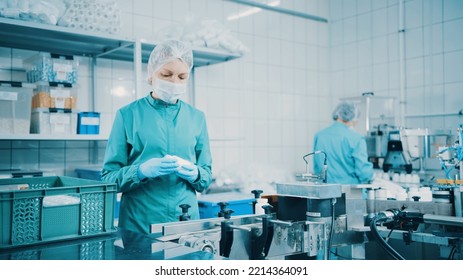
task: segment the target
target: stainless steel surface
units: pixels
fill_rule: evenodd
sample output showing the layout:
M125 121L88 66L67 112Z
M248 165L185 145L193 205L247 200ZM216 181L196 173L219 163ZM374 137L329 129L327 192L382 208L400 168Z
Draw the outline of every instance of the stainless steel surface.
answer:
M432 158L436 154L438 146L446 146L450 145L452 134L451 130L439 129L430 129L426 128L422 129L419 128L415 129L401 129L401 138L404 145L404 150L406 150L411 158Z
M463 218L461 217L457 217L438 215L427 214L423 216L425 223L429 223L443 225L458 226L463 227Z
M376 213L390 209L400 209L404 207L408 210L415 210L421 213L426 214L438 215L447 216L453 216L453 205L450 203L421 202L409 201L385 200L374 200L374 213Z
M378 125L376 128L369 131L368 132L365 138L367 146L367 152L369 157L378 158L382 158L386 157L389 138L389 134L393 131L397 131L397 128L390 125L384 124L382 125Z
M320 250L323 250L326 246L325 241L328 233L326 229L325 224L314 222L307 222L306 226L308 230L305 232L303 244L304 252L307 252L307 256L313 256L313 257L318 255Z
M463 217L453 217L453 203L446 203L384 200L367 200L362 197L362 190L369 186L361 185L312 184L305 182L303 183L277 183L277 207L293 208L286 211L283 219L276 212L270 220L270 225L273 230L273 236L266 259L274 260L293 259L328 259L329 252L337 252L340 256L354 259L371 258L381 258L380 254L371 254L368 248L381 252L381 248L373 249L375 242L371 239L368 217L389 209L403 209L423 213L425 224L420 224L417 229L410 232L396 229L392 231L380 226L381 236L389 236L390 241L403 253L412 248L405 242L408 235L414 249L405 255L412 259L419 258L420 248L433 251L422 255L423 259L434 259L449 256L458 259L462 258L458 250L461 238L458 232L454 232L452 227L463 227ZM212 218L201 220L169 223L152 226L153 230L163 234L155 239L159 241L177 242L181 245L192 248L198 252L208 252L220 258L221 223L224 218ZM244 260L252 259L256 237L264 231L265 215L234 216L229 220L234 223L229 227L233 233L229 259ZM335 200L334 225L328 211L318 217L305 215L311 206L326 202L330 205ZM292 204L281 204L286 199L291 199ZM368 209L373 212L367 213L367 204L370 205Z
M293 183L276 183L276 189L277 195L282 196L298 197L302 198L315 199L325 199L336 198L341 197L342 193L340 184L316 184L300 182L295 182Z
M455 215L457 217L463 217L463 206L462 208L463 196L462 198L463 193L462 186L458 186L460 187L456 187L452 190L454 190L454 197ZM461 168L460 172L462 172L463 168Z
M305 222L300 222L296 223L291 223L290 225L282 224L275 224L273 240L270 249L268 259L280 259L284 257L284 256L296 254L304 252L304 244L307 243L307 238L305 230Z
M448 246L451 244L451 240L456 240L457 238L442 237L438 236L428 233L413 232L411 235L411 241L418 242L433 244L437 245ZM379 228L378 230L382 237L389 237L390 239L394 239L403 240L405 231L392 231L388 229L384 228Z
M194 220L182 222L176 222L153 224L151 226L151 233L154 234L160 233L165 236L170 235L181 234L187 231L192 232L208 230L216 228L220 228L220 222L224 220L224 218L209 218L211 219ZM256 218L260 216L252 215L242 215L240 216L231 217L229 221L233 221L235 225L254 223Z
M357 124L356 129L360 133L364 135L368 135L368 132L373 131L379 126L386 124L390 126L396 126L396 118L398 111L398 100L395 98L383 96L363 95L364 96L352 97L340 98L340 100L350 101L354 103L358 106L361 113Z
M27 246L19 248L0 250L0 260L172 260L177 259L188 260L192 259L197 260L215 260L224 258L210 253L173 242L161 242L139 233L119 229L117 233L104 236L90 237L32 246Z

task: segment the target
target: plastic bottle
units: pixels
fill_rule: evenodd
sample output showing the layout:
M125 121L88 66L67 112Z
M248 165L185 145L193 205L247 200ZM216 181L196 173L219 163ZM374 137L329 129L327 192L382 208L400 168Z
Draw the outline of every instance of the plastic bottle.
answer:
M397 173L394 173L392 179L393 177L392 181L396 183L401 182L400 177L401 176Z
M407 192L404 190L399 190L401 191L397 191L395 195L396 200L401 201L406 201L407 199Z
M376 190L375 191L375 199L378 200L387 200L387 190L385 189L378 189Z
M268 199L264 198L258 198L256 199L255 210L255 214L260 215L265 214L265 212L262 206L267 205L268 205Z

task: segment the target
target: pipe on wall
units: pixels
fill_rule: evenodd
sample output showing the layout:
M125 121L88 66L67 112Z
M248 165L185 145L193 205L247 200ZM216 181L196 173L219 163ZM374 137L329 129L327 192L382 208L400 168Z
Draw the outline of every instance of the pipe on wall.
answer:
M405 34L404 17L404 0L400 0L399 3L399 31L398 29L399 35L399 83L400 81L399 90L399 127L405 127L405 109L406 104L405 95L406 76L405 69L405 42L404 38Z

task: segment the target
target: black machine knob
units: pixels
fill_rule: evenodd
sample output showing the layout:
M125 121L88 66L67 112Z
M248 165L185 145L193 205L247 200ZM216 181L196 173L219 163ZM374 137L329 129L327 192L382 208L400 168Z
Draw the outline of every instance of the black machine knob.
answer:
M269 205L263 205L262 208L264 209L264 213L267 215L271 214L271 212L273 208L273 206L268 204Z
M231 218L231 214L235 212L231 209L227 209L223 211L223 215L224 215L223 217L228 220L229 219Z
M220 208L220 210L218 214L218 217L222 217L224 216L224 212L226 208L227 204L228 205L230 204L226 202L219 202L218 204Z
M260 197L263 192L262 190L253 190L251 191L254 195L256 200L257 199L260 198Z
M182 221L186 221L190 220L191 216L188 214L188 210L191 206L188 204L182 204L178 206L182 209L182 215L180 215L179 220Z

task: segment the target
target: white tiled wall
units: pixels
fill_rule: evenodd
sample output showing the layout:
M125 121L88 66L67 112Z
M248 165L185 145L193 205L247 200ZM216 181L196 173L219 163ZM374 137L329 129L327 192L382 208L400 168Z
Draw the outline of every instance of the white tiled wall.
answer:
M121 35L131 38L135 37L155 40L156 32L172 24L184 22L185 17L195 17L199 19L213 19L231 30L232 34L249 48L250 52L240 59L220 64L195 69L195 106L205 112L207 117L213 157L213 170L215 174L228 169L245 168L254 164L268 165L272 168L283 168L289 172L306 170L301 156L311 150L313 133L320 125L320 120L326 121L328 115L320 115L321 111L318 105L320 101L329 104L328 69L329 56L328 43L328 24L263 10L251 16L231 21L226 20L229 16L252 8L227 1L215 0L179 0L171 1L155 0L153 1L117 1L123 10L125 20ZM102 91L97 93L97 109L105 113L111 120L112 114L117 108L116 101L121 98L109 95L109 89L114 88L114 82L117 78L114 73L114 65L106 65L100 69L108 80L100 85ZM283 0L280 7L328 18L328 2L321 0L306 1L292 0ZM132 70L133 65L127 65L128 72ZM146 85L146 93L150 89Z
M312 138L315 131L331 122L330 114L335 101L340 97L360 96L362 92L373 91L376 95L398 97L400 88L399 63L399 0L281 0L281 7L327 18L328 24L263 10L256 14L231 21L227 20L228 16L252 8L222 0L117 0L122 12L123 25L118 36L154 40L157 32L172 25L183 22L185 18L214 19L226 27L249 48L250 52L241 58L224 63L195 69L195 105L206 113L211 141L214 175L220 174L228 170L244 170L260 166L292 173L306 170L301 156L312 150ZM405 42L406 114L436 114L446 112L457 112L463 108L463 40L460 35L463 25L463 0L404 0ZM133 63L98 59L95 68L95 107L91 108L91 59L80 57L78 106L81 111L94 110L101 112L102 134L109 134L115 110L136 99L133 69ZM0 165L17 167L32 162L32 167L65 165L65 170L76 164L90 161L91 143L63 142L51 147L44 141L25 144L20 141L0 141ZM453 129L463 121L461 117L406 118L406 125L412 127L445 127ZM20 67L22 51L6 49L0 48L0 64ZM2 79L22 79L22 74L0 69ZM101 161L105 143L101 141L97 158ZM148 94L149 86L144 83L143 92ZM143 65L143 80L147 73Z
M329 88L329 71L328 24L264 10L253 15L230 21L229 16L253 8L221 0L176 0L172 1L158 0L117 0L122 12L123 25L118 36L151 40L156 40L156 32L175 24L184 22L185 18L213 19L231 30L232 34L249 48L250 52L240 59L207 67L195 68L195 105L206 113L211 141L214 174L229 170L245 170L253 166L261 166L270 170L283 170L289 174L305 170L302 156L312 150L312 138L315 131L329 121L329 110L324 109L331 103ZM90 93L92 88L91 59L80 57L78 108L83 111L94 110L101 112L101 134L109 134L115 111L136 98L133 76L133 63L98 59L95 68L96 81L94 102ZM35 168L50 164L73 166L72 158L79 162L89 162L88 153L78 153L79 149L87 149L91 153L90 147L76 147L72 149L66 144L62 147L57 147L59 156L51 158L49 148L42 147L46 141L42 141L32 150L37 159L27 161ZM280 0L280 7L327 18L329 14L329 2L324 0ZM22 151L18 148L3 148L5 165L15 166L23 164L20 159ZM4 141L4 145L9 147L17 141ZM149 86L144 84L144 92L148 94ZM143 70L144 80L146 73L144 64Z
M463 40L461 33L463 26L463 1L455 0L403 0L404 9L405 73L405 113L406 117L403 125L409 127L446 128L454 130L458 125L463 123L463 116L449 116L415 117L419 115L449 113L457 114L463 107ZM373 92L379 96L400 97L399 52L399 0L384 1L372 0L330 0L330 26L331 71L330 80L333 97L359 96L364 92Z

